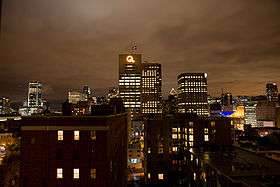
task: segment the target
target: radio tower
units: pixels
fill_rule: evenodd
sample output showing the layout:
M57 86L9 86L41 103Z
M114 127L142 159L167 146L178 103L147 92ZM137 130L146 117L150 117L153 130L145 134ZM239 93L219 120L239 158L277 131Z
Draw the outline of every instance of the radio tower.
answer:
M134 41L132 41L128 48L128 51L133 54L137 53L138 49L137 47L137 43Z

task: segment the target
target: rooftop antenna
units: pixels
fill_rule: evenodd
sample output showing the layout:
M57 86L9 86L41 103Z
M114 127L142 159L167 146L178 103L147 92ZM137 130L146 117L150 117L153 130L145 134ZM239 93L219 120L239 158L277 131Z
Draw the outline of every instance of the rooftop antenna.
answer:
M130 46L129 49L130 53L134 54L138 52L138 50L137 43L134 41L132 41Z

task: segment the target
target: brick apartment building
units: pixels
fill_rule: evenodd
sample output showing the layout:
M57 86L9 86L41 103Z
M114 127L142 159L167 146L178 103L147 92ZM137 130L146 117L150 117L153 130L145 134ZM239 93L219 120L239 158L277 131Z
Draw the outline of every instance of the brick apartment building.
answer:
M31 117L23 118L21 122L21 166L20 171L21 181L20 183L22 187L74 187L78 186L87 187L95 187L122 187L126 186L127 160L127 113L102 116L64 117Z

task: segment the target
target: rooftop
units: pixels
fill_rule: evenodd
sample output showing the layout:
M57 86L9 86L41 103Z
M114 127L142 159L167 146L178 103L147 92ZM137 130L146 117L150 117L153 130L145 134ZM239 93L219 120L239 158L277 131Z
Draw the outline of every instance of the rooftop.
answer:
M202 159L204 163L207 163L210 167L214 169L219 173L226 176L235 181L239 181L249 186L265 186L268 184L275 182L277 177L279 183L280 173L280 162L275 161L265 157L261 156L249 151L241 149L237 147L231 147L233 148L223 150L215 151L202 151L202 152L197 149L193 149L193 153L198 156Z

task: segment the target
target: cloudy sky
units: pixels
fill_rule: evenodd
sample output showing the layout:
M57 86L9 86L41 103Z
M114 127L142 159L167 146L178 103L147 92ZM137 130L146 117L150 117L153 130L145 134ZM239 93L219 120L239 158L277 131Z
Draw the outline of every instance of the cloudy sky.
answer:
M176 87L176 76L183 72L208 72L209 91L210 95L219 95L222 89L237 95L255 95L264 93L265 83L269 81L280 83L280 0L161 0L21 0L4 0L1 38L0 43L0 96L8 96L15 100L23 100L26 96L28 81L39 80L45 84L45 98L51 100L56 98L61 99L65 98L68 90L79 90L83 84L87 84L95 90L97 94L101 94L107 87L116 86L118 78L118 54L127 51L132 41L137 41L139 50L144 54L144 60L161 63L163 70L163 90L165 95L172 87Z

